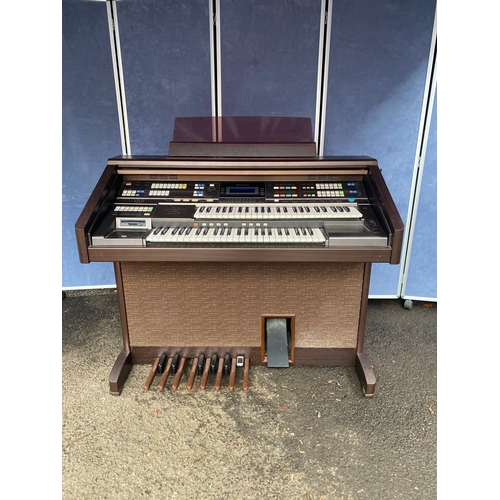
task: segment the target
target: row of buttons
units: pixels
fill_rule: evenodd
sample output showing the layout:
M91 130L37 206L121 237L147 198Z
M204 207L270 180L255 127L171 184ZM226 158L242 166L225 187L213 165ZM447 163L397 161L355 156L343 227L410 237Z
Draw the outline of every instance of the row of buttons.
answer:
M297 186L274 186L274 189L277 190L296 190L297 188Z
M154 189L185 189L187 188L187 184L171 183L152 183L151 188Z
M325 190L342 190L343 188L342 183L319 183L321 184L316 184L316 188L318 189Z
M168 196L170 192L169 190L153 190L149 191L149 196Z
M280 194L276 193L275 195L274 193L274 197L278 198L279 197L298 197L298 194L295 193L291 194L293 193Z
M317 193L319 197L331 197L329 198L336 197L344 197L344 191L334 190L336 191L318 191L318 193Z
M152 212L154 207L150 206L137 206L133 205L135 206L116 206L114 210L114 211L121 212Z
M144 192L144 190L125 190L122 192L122 196L132 197L135 196L141 196Z

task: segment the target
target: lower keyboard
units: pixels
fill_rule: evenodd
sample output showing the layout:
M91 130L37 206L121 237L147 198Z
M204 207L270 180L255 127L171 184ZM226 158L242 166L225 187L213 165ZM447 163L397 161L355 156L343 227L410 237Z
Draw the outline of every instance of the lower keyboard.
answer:
M308 227L285 227L281 228L271 227L177 227L156 227L146 238L146 242L154 244L158 243L197 244L215 243L234 244L309 244L325 245L326 236L320 228Z

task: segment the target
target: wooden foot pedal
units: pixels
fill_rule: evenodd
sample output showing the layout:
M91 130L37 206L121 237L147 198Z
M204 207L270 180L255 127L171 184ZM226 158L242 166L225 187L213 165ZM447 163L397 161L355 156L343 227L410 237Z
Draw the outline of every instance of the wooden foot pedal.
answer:
M248 391L249 385L249 375L250 363L249 359L242 356L233 359L228 353L223 357L219 357L215 354L211 357L206 357L203 353L200 356L193 358L185 388L185 390L190 391L194 389L197 376L200 376L199 390L206 390L210 375L214 375L214 391L220 391L224 380L224 376L228 376L228 391L235 392L237 372L238 368L243 368L243 374L242 391ZM144 385L144 390L149 390L154 379L157 374L161 375L158 387L159 392L164 390L169 377L173 375L173 379L171 387L172 391L177 391L181 381L188 358L182 357L177 353L169 356L165 353L160 356L155 358L152 365L146 381Z
M249 387L249 368L250 370L249 358L245 358L244 365L244 374L243 387L243 391L248 391Z
M231 363L230 375L229 386L228 385L229 391L234 391L235 386L236 366L237 361L236 358L232 358Z
M218 366L215 383L214 390L219 391L220 389L222 378L224 362L224 358L219 358L218 362Z
M194 358L192 364L189 377L186 386L185 390L192 390L192 389L197 372L198 366L198 359L200 358Z
M205 365L200 384L200 389L205 391L207 383L210 369L211 362L210 358L206 358Z
M160 357L156 357L154 361L150 372L148 376L144 386L144 390L147 391L149 390L152 382L156 374L158 365L160 360Z
M160 382L158 386L158 390L163 391L170 372L173 358L169 357L164 372L160 380Z
M178 389L178 386L183 373L184 366L186 357L181 358L172 384L172 390L175 391Z

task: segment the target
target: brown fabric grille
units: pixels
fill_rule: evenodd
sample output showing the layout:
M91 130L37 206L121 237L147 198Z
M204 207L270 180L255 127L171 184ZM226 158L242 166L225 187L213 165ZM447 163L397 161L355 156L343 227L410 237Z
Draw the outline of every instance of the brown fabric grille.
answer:
M265 262L122 262L121 267L130 346L226 346L259 347L261 342L261 315L295 316L295 347L356 348L364 270L364 263L287 263Z

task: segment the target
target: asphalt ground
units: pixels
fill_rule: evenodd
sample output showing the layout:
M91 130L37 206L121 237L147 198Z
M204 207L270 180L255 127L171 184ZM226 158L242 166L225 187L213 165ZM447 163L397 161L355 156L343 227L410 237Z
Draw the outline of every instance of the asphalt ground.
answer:
M410 311L398 300L369 300L365 347L377 376L376 395L371 399L364 398L354 369L343 367L295 367L275 369L259 366L251 367L249 391L241 391L241 373L233 393L224 384L219 392L209 383L206 390L186 391L182 383L175 392L167 385L164 392L157 391L157 377L148 391L143 390L151 365L134 365L120 396L109 395L108 375L122 345L116 292L112 289L82 291L69 291L62 303L62 492L64 500L103 499L325 499L433 499L437 493L437 303L415 303Z

